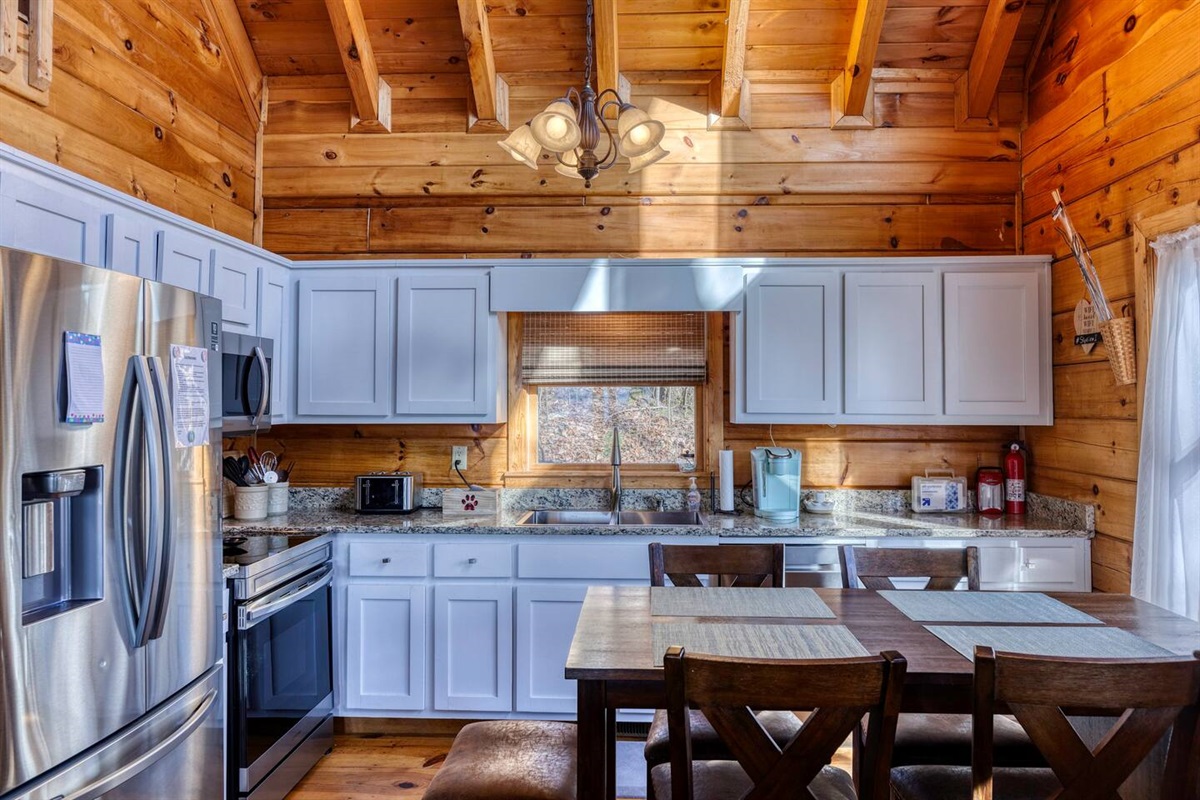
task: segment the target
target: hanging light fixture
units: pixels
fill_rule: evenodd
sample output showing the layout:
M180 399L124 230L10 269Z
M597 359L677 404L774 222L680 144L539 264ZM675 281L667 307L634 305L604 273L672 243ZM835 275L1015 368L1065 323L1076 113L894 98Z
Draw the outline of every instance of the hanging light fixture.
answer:
M555 100L529 122L517 129L498 144L516 160L536 170L543 148L555 154L557 162L554 171L571 178L583 179L587 188L592 178L615 164L619 153L630 160L629 172L635 173L670 154L659 145L665 134L664 125L633 105L622 100L615 90L608 88L597 95L592 87L593 45L593 0L586 0L586 50L582 91L571 87L564 96ZM610 108L615 108L617 113L615 134L605 117ZM596 154L602 144L604 148L603 155Z

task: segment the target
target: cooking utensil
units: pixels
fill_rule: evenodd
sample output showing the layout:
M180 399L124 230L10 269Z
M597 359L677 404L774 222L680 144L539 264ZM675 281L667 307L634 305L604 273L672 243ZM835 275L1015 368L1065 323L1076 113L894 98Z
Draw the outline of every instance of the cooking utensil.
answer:
M226 457L223 461L223 475L237 486L244 486L248 485L245 479L245 472L239 463L239 460L233 457Z

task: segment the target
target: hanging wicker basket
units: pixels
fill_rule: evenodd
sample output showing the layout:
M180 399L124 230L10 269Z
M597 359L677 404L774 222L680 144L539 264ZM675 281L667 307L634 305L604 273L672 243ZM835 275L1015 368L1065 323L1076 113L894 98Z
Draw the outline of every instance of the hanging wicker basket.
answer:
M1115 380L1118 385L1129 385L1137 382L1135 354L1134 319L1128 316L1114 318L1099 325L1100 332L1108 352L1108 356Z

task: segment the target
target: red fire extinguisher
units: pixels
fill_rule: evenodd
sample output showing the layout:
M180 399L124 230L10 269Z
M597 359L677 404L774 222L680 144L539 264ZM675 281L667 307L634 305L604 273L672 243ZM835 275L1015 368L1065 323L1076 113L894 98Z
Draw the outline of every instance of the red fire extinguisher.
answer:
M1003 464L1005 476L1005 513L1015 515L1024 515L1026 511L1026 464L1024 454L1020 444L1013 442L1004 457Z

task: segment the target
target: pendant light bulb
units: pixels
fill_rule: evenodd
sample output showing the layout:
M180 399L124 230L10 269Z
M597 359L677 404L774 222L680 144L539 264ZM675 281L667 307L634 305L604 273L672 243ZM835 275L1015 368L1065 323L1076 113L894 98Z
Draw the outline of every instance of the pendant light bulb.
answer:
M657 144L651 149L641 155L630 157L629 162L629 173L636 173L666 157L670 153Z
M542 148L534 137L529 124L525 124L516 129L504 140L499 142L499 146L511 155L517 161L537 171Z
M561 98L551 103L529 123L533 136L542 147L555 153L563 153L575 149L579 144L581 137L580 127L576 118L576 110L569 100Z
M626 103L621 108L617 123L618 146L621 153L631 159L654 150L661 142L665 134L665 128L662 123L651 118L646 112Z

